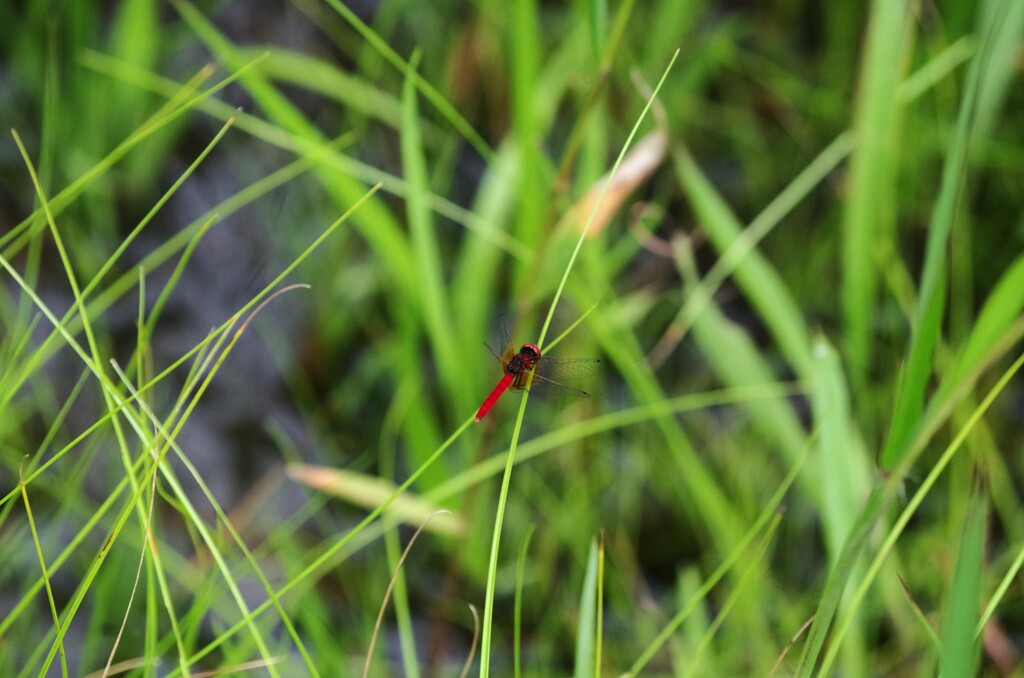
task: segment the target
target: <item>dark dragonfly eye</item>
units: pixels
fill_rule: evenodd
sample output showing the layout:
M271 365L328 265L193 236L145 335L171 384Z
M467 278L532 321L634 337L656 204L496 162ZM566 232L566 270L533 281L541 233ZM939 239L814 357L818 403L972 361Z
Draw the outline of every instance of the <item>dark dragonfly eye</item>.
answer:
M520 348L519 354L530 360L534 360L540 357L541 355L539 348L534 344L525 344Z

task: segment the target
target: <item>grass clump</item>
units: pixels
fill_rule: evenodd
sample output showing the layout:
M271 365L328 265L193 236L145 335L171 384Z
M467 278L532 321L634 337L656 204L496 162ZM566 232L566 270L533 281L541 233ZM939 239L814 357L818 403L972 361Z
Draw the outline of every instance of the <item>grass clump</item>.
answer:
M203 675L216 671L278 675L569 675L1012 675L1020 670L1021 481L1019 416L1024 260L1020 253L1019 49L1024 10L1011 0L922 8L884 1L823 12L800 0L749 9L674 2L480 3L462 8L386 0L367 14L335 0L250 8L141 1L107 7L91 1L0 9L8 25L0 106L14 132L5 145L0 246L0 675ZM506 323L517 340L607 363L583 403L504 398L479 425L471 417L501 372L485 351Z

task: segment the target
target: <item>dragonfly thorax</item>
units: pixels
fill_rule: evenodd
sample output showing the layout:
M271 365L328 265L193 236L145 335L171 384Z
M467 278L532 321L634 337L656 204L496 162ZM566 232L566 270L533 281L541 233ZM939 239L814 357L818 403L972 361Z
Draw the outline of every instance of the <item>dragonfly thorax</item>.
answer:
M517 376L524 372L528 371L541 356L539 348L534 344L524 344L521 348L519 352L510 358L506 366L506 373Z

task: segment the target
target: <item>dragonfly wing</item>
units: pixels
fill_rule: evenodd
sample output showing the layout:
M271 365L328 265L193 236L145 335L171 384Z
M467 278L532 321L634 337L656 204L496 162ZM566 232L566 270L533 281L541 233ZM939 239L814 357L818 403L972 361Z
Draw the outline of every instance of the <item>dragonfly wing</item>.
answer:
M542 357L537 360L537 374L549 381L561 382L572 381L590 377L603 370L604 362L598 359L567 359Z
M528 390L531 392L540 392L547 394L572 397L589 398L590 394L582 390L572 388L553 380L537 374L534 374L529 390L524 388L525 382L525 377L521 384L517 384L513 383L513 388L520 390Z

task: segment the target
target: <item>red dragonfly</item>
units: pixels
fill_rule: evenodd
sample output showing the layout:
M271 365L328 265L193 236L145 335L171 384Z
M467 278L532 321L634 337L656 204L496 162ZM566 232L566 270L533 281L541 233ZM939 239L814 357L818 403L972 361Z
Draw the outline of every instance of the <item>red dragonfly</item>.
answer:
M563 395L579 397L590 397L588 393L565 386L556 380L571 380L586 376L597 370L601 363L599 359L567 359L544 357L536 344L528 343L523 345L518 352L507 359L499 356L504 368L505 374L481 405L476 414L474 421L478 422L488 413L507 389L522 390L526 388L527 378L532 368L534 373L530 388L531 392L535 390L545 390Z

